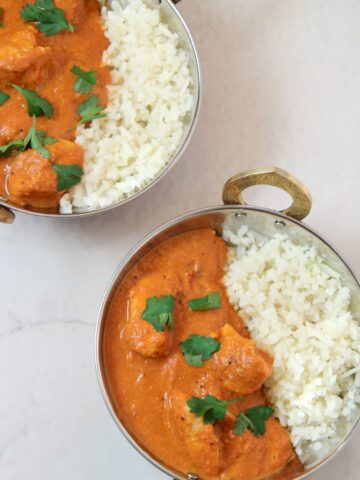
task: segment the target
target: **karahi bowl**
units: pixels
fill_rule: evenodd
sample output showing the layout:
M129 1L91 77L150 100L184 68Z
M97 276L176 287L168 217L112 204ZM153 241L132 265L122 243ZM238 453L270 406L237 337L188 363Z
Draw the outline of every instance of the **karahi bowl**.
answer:
M271 167L243 173L231 178L224 187L223 198L225 205L202 209L184 214L170 221L153 231L131 250L118 267L109 283L102 301L97 320L95 353L97 375L100 389L106 405L113 419L121 432L134 448L153 465L173 479L180 480L202 480L194 471L185 473L176 471L156 457L146 448L136 438L125 426L116 409L107 380L105 371L103 343L108 311L115 293L126 276L139 261L152 250L165 241L173 237L189 231L205 228L214 229L220 237L225 227L235 232L243 225L267 238L278 232L286 233L296 243L302 245L308 244L315 245L327 263L340 274L351 292L353 313L360 319L360 285L351 269L331 245L323 237L302 221L310 212L312 204L311 195L305 186L290 174L275 167ZM283 189L288 192L293 199L293 203L289 209L279 212L265 208L251 206L246 204L240 194L247 188L259 184L272 185ZM338 422L336 439L331 447L327 446L305 466L304 474L295 476L292 480L302 480L307 478L325 465L342 449L358 426L360 418L360 410L356 409L347 425Z

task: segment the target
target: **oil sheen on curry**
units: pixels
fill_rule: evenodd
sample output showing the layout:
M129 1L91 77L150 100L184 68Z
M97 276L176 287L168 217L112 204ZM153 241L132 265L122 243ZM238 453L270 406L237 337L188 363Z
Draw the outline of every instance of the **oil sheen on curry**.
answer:
M0 196L20 206L52 209L56 210L61 196L81 179L84 156L83 148L74 143L76 128L79 122L87 124L100 115L107 103L106 85L110 82L110 71L102 62L103 51L109 46L101 24L98 0L1 0L0 6Z
M113 296L106 319L103 341L103 356L106 384L117 415L126 428L141 446L163 465L174 471L196 474L202 479L243 480L275 479L290 480L304 470L294 451L288 433L274 416L274 411L267 402L262 388L264 383L272 374L272 358L252 341L242 320L229 304L222 281L227 253L225 241L208 228L183 234L166 241L148 254L130 271Z

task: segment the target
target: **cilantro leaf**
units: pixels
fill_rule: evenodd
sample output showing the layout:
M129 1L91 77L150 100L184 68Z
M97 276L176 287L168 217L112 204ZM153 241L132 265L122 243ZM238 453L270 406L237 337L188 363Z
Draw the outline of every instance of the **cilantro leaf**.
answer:
M0 147L0 157L8 157L10 154L12 149L23 150L24 148L24 140L19 138L19 139L12 140L12 141L5 145L1 146Z
M241 397L226 401L219 400L215 397L211 395L206 395L203 399L194 396L186 402L191 412L195 414L198 418L199 417L203 416L203 420L204 424L213 424L217 421L221 422L225 418L227 409L230 404L242 400Z
M183 353L188 364L193 366L202 367L203 361L211 359L211 355L220 349L220 342L213 338L204 336L195 335L191 335L186 341L180 343L180 347Z
M170 331L173 331L175 327L174 320L172 314L173 313L162 313L159 315L159 319L160 323L163 327L167 326Z
M32 127L29 131L27 136L25 140L25 148L23 149L31 148L38 151L44 158L49 159L50 159L51 155L49 150L42 145L41 139L37 136L37 132L36 128Z
M0 106L1 106L6 103L6 102L10 97L9 95L4 92L0 91Z
M37 133L37 135L40 141L43 145L48 145L56 143L58 140L53 137L47 135L47 133L43 131L38 130Z
M103 113L104 107L98 104L98 96L94 94L89 97L89 98L79 105L78 110L77 110L82 119L79 123L86 123L91 121L95 119L106 117L106 113Z
M237 417L236 422L233 429L233 433L238 436L244 433L248 428L252 430L254 429L254 427L250 419L243 413L239 413Z
M30 148L37 150L41 155L47 159L50 159L50 152L44 145L55 143L57 140L52 137L47 136L45 132L36 130L36 118L37 117L33 116L33 126L29 131L24 141L24 145L23 150Z
M80 166L76 164L72 165L65 165L55 164L51 166L57 175L58 180L57 189L59 191L69 189L79 183L83 174L83 170Z
M185 360L186 360L189 365L195 366L201 368L203 365L203 359L201 354L196 355L192 354L184 353Z
M20 14L23 19L28 22L35 22L36 28L47 36L51 36L65 29L73 33L74 29L73 27L66 19L63 10L54 6L53 0L36 0L34 4L28 4L22 8Z
M262 405L264 406L259 406L248 409L245 413L248 418L249 418L253 425L253 429L254 435L258 437L264 435L266 428L266 423L265 425L266 420L270 418L274 414L274 410L270 406Z
M206 296L190 300L188 303L189 308L193 311L204 311L208 310L217 309L221 307L221 297L219 293L220 292L214 292Z
M265 434L266 428L266 421L274 414L274 410L269 406L263 405L250 408L245 412L238 414L236 422L233 431L235 435L242 435L248 428L252 431L257 438Z
M5 11L3 7L0 7L0 28L3 28L4 27L4 23L3 20Z
M8 157L10 154L12 149L16 149L20 151L24 151L29 148L37 150L47 159L50 159L50 153L48 149L43 146L48 145L58 141L54 138L49 136L44 132L36 129L36 118L34 115L33 120L33 125L30 129L25 139L15 139L10 142L6 145L0 146L0 157Z
M154 327L156 331L160 332L164 332L166 327L172 331L175 327L173 318L172 314L175 304L175 298L171 295L164 295L159 298L157 297L151 297L147 299L146 307L144 311L142 312L141 317L148 322Z
M53 115L53 108L51 104L45 99L41 97L35 92L31 90L25 89L17 85L13 84L12 83L12 87L22 94L27 102L29 116L35 116L39 117L45 115L49 120Z
M76 81L74 85L74 91L83 94L88 92L89 94L96 82L96 70L84 71L78 66L74 65L70 71L74 74L79 77Z

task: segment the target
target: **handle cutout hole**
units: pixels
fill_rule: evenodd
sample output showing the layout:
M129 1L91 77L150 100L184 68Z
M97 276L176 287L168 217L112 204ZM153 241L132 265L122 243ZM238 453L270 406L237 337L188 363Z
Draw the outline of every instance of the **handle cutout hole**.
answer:
M290 207L292 203L292 198L288 193L281 189L277 187L266 185L255 185L245 190L242 195L245 201L250 205L258 206L275 210L279 211L284 210Z

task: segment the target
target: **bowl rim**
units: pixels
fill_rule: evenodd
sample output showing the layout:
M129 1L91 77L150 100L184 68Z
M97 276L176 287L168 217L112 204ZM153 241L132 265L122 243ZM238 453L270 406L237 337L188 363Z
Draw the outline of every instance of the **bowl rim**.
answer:
M112 275L108 283L102 298L98 312L95 333L95 368L99 387L106 406L110 414L118 428L126 439L138 453L155 467L175 480L190 480L190 477L186 477L182 472L177 472L163 465L158 460L145 450L139 444L126 428L117 415L111 401L110 396L107 390L102 368L102 360L101 356L103 335L103 326L106 320L106 308L118 278L123 270L136 254L140 250L150 242L153 238L185 220L190 220L202 215L216 213L223 211L238 213L249 211L270 214L286 221L291 222L304 229L309 233L313 235L332 251L342 263L353 278L356 286L360 289L360 282L353 271L345 260L337 251L334 246L330 243L319 233L307 224L275 210L249 205L217 205L219 206L208 207L197 209L180 215L166 222L154 229L133 246L127 254L121 261ZM311 467L301 475L294 478L293 480L304 480L312 476L319 470L337 456L338 454L350 440L360 423L360 415L358 415L356 420L347 434L335 449L326 457L317 464Z
M164 178L177 163L183 155L189 145L194 133L199 119L199 115L203 96L203 82L202 71L199 52L192 34L183 16L171 0L160 0L159 4L166 2L183 27L189 41L188 46L194 57L195 71L194 79L197 92L194 98L194 106L189 130L183 140L176 153L170 160L163 170L148 184L137 192L121 201L103 208L88 211L69 213L54 213L38 210L33 210L13 204L5 199L0 197L0 206L10 211L34 216L61 219L77 219L90 217L102 213L111 211L126 204L139 197L153 187Z

